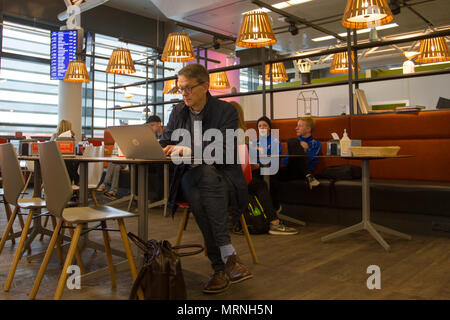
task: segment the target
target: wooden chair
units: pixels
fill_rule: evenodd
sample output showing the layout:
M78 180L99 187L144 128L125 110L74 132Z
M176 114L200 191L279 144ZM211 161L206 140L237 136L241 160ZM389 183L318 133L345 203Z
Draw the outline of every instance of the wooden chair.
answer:
M4 144L0 144L0 165L2 169L3 178L4 196L6 203L16 206L14 210L11 214L6 228L0 242L0 253L1 253L10 232L11 232L14 221L20 209L29 210L29 212L25 223L23 227L20 239L4 288L5 292L9 290L13 280L17 266L23 251L30 227L31 221L33 220L34 212L46 207L46 202L40 198L19 198L25 185L25 182L22 174L17 156L11 143Z
M41 168L48 210L57 220L57 224L42 263L29 298L34 299L38 290L60 231L64 223L75 225L75 230L72 239L54 297L55 301L61 298L68 277L67 270L72 263L84 224L95 222L103 222L102 231L112 286L115 287L116 283L114 268L112 261L111 250L108 239L108 233L104 226L104 222L108 220L117 220L133 280L137 278L137 273L135 264L124 223L124 218L136 217L137 215L110 207L105 206L95 207L75 207L65 208L72 195L72 189L68 173L56 142L53 141L39 144L39 148ZM142 290L138 290L139 299L143 299L143 295Z
M246 145L239 145L238 149L241 165L247 184L248 185L252 179L251 166L250 166L248 150ZM185 202L177 202L178 206L183 209L182 219L180 223L178 231L175 245L180 245L182 237L183 231L186 230L187 225L189 217L190 208L189 207L189 203ZM253 261L255 264L259 263L249 231L243 214L241 214L240 219L243 229L245 237L249 247L250 252L252 256ZM205 256L206 254L206 246L205 248Z

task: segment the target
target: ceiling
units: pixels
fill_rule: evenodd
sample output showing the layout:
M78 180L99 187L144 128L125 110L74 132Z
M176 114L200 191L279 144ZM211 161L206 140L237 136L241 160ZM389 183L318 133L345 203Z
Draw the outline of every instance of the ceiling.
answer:
M191 0L187 1L171 0L110 0L105 5L144 16L165 21L169 20L182 22L186 24L235 38L238 34L243 12L259 8L249 0ZM398 27L378 31L379 38L399 34L424 31L428 25L425 19L435 28L439 29L450 25L450 0L398 0L401 4L400 13L395 15L393 22L397 23ZM325 48L336 46L339 42L335 39L318 42L312 41L313 38L328 36L322 32L298 23L295 25L299 29L297 35L293 35L288 31L289 23L286 22L284 17L277 13L269 12L277 42L272 48L283 55L316 48ZM290 14L309 21L321 27L337 33L347 32L341 23L347 0L313 0L282 9ZM190 36L194 46L202 45L211 47L213 35L184 28ZM243 49L235 46L233 41L224 40L219 50L228 54ZM264 0L269 6L283 1L279 0ZM358 35L358 40L367 40L369 33ZM364 56L375 55L377 50L373 50ZM404 3L411 7L416 13L406 7ZM401 49L397 48L399 54Z

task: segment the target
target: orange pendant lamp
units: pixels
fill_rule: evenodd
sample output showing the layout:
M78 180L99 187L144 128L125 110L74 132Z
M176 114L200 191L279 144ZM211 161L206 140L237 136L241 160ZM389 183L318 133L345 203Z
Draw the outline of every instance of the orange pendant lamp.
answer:
M243 21L242 21L239 34L236 42L236 46L248 48L255 48L273 45L277 42L271 25L269 19L268 15L264 12L260 10L255 10L244 14Z
M177 84L177 80L175 79L171 79L173 80L167 80L164 85L163 92L163 94L180 94Z
M213 73L209 75L210 81L209 89L227 89L231 87L226 73L224 70L223 72L219 72Z
M279 82L286 81L290 78L288 78L284 64L281 62L277 62L279 63L273 63L272 66L272 78L273 82ZM270 65L266 65L265 70L265 77L266 81L270 81L270 75L269 73L270 69Z
M341 53L336 53L333 58L332 64L330 69L330 73L338 74L343 73L348 73L349 66L348 63L348 53L346 52L339 52ZM354 55L352 51L352 61L354 61ZM358 71L360 71L360 67L358 63ZM353 70L353 65L352 68Z
M180 32L175 32L169 34L166 42L164 48L162 55L161 60L165 62L173 62L177 63L188 62L192 61L196 59L194 51L189 37L186 33Z
M74 61L70 61L69 65L68 65L64 79L64 81L72 83L85 83L90 82L90 78L84 61L78 60L72 60Z
M444 37L435 37L437 38L432 38L421 40L419 52L420 52L415 61L419 63L430 63L439 62L450 61L450 56L448 47L446 41Z
M116 74L130 74L136 72L132 58L129 50L124 48L115 48L112 53L107 67L105 72Z
M394 17L386 1L387 0L347 0L347 4L343 18L342 24L345 28L354 29L363 29L386 24L392 21Z

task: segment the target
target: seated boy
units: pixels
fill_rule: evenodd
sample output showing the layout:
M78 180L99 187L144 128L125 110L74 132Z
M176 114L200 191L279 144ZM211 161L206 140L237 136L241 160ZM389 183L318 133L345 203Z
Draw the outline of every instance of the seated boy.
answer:
M285 173L279 172L284 178L290 180L305 178L308 184L310 189L319 186L319 182L312 174L319 159L313 157L321 155L321 143L313 138L312 133L315 127L315 120L311 117L300 117L295 130L298 138L291 138L287 141L288 149L287 155L306 155L306 157L298 158L284 158L283 163L288 169L282 170Z
M313 118L309 117L299 117L295 130L298 138L291 138L287 140L288 151L285 155L306 155L306 157L288 158L284 158L282 159L284 166L279 171L271 180L271 186L270 191L274 207L277 213L281 212L282 208L279 202L277 192L276 193L277 188L276 184L280 181L286 181L306 178L309 188L311 189L320 185L319 181L312 175L312 173L319 159L313 157L321 154L321 142L312 138L312 133L315 127L315 122Z

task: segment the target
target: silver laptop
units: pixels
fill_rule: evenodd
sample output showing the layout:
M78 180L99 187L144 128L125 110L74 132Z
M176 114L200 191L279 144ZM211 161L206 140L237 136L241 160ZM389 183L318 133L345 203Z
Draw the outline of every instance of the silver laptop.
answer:
M126 158L150 160L164 160L171 158L167 157L163 151L161 146L155 136L149 125L129 125L108 127L115 141Z

